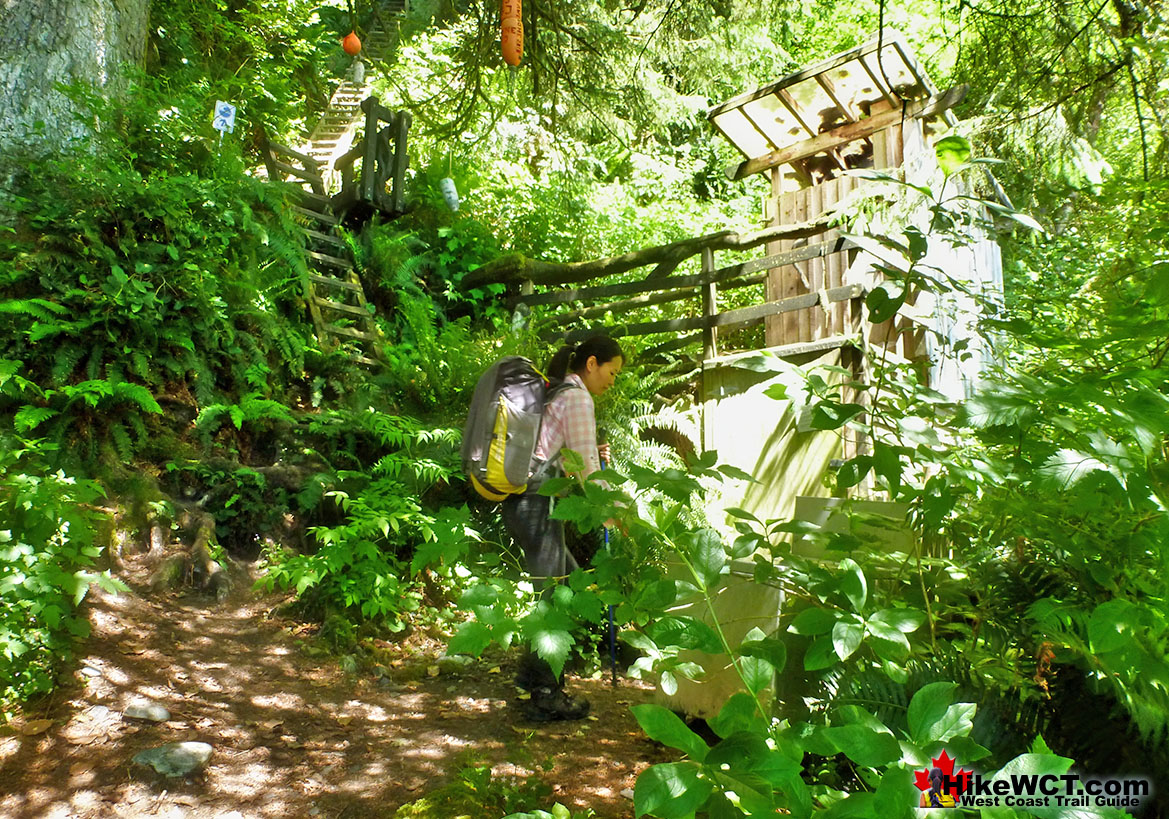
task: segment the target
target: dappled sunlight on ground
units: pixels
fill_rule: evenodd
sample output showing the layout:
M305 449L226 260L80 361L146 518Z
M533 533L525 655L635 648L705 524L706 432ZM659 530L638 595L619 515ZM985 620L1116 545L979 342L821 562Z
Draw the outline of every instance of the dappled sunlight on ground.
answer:
M554 789L553 798L576 810L592 807L600 818L633 816L626 790L644 766L669 758L641 734L627 707L650 696L644 687L626 680L617 690L600 680L575 681L572 688L593 700L595 719L541 726L525 723L509 700L515 695L507 662L434 675L433 655L403 650L385 678L344 674L334 659L308 657L290 624L266 614L278 600L254 600L244 592L222 606L198 597L95 596L90 610L94 633L83 649L71 682L15 727L0 731L0 816L68 818L161 816L284 819L309 816L390 817L398 805L421 798L469 764L488 764L497 776L524 777L539 772ZM190 779L165 780L130 760L137 752L184 739L209 743L215 748L206 770ZM124 718L125 707L148 701L166 707L171 719L157 724ZM441 645L430 640L428 651L441 651Z

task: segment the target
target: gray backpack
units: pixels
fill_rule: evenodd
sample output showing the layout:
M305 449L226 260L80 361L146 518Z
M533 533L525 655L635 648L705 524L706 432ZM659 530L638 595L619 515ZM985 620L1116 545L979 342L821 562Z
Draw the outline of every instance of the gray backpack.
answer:
M476 491L487 500L500 501L511 495L524 492L533 476L534 456L545 406L563 389L574 385L562 383L550 387L547 379L525 357L509 356L497 361L480 377L473 394L463 436L461 455L464 469Z

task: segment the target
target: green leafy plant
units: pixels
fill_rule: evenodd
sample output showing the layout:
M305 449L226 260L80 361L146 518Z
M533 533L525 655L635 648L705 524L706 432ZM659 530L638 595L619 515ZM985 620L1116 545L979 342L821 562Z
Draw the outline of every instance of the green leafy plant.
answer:
M47 470L43 456L50 448L39 441L20 439L7 434L0 437L0 613L0 703L6 704L49 692L54 686L54 672L71 654L74 640L88 636L89 624L79 607L93 582L110 592L126 586L94 568L103 548L94 541L94 528L99 516L91 507L104 494L95 482Z

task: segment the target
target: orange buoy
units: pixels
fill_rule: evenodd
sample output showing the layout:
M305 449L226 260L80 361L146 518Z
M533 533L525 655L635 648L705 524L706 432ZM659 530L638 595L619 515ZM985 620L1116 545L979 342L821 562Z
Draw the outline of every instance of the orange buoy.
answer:
M501 44L504 61L509 65L514 67L519 65L523 52L523 39L524 31L522 19L522 7L521 0L501 0Z
M351 56L355 56L360 53L362 47L362 43L354 31L351 31L342 41L342 46L345 53Z

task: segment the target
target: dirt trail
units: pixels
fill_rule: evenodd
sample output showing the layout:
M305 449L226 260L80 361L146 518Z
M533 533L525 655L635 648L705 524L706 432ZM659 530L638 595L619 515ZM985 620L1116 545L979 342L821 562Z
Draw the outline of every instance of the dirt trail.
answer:
M628 708L650 697L647 687L626 679L614 690L606 680L571 680L571 689L592 699L594 719L541 726L523 720L508 700L514 697L511 667L482 661L461 670L433 674L441 643L426 640L386 647L387 677L344 673L336 659L308 657L295 624L270 615L281 599L239 592L222 605L203 597L133 593L114 596L96 592L88 608L94 632L82 649L73 679L26 719L0 731L0 816L6 819L84 817L185 817L189 819L290 819L294 817L391 817L397 807L432 792L470 763L490 765L494 776L540 775L554 790L552 798L575 811L592 808L598 817L632 817L632 802L624 795L644 766L669 758L642 734ZM215 751L202 774L169 781L130 761L137 752L179 739L211 743ZM158 724L126 719L122 710L143 698L168 708L170 720Z

